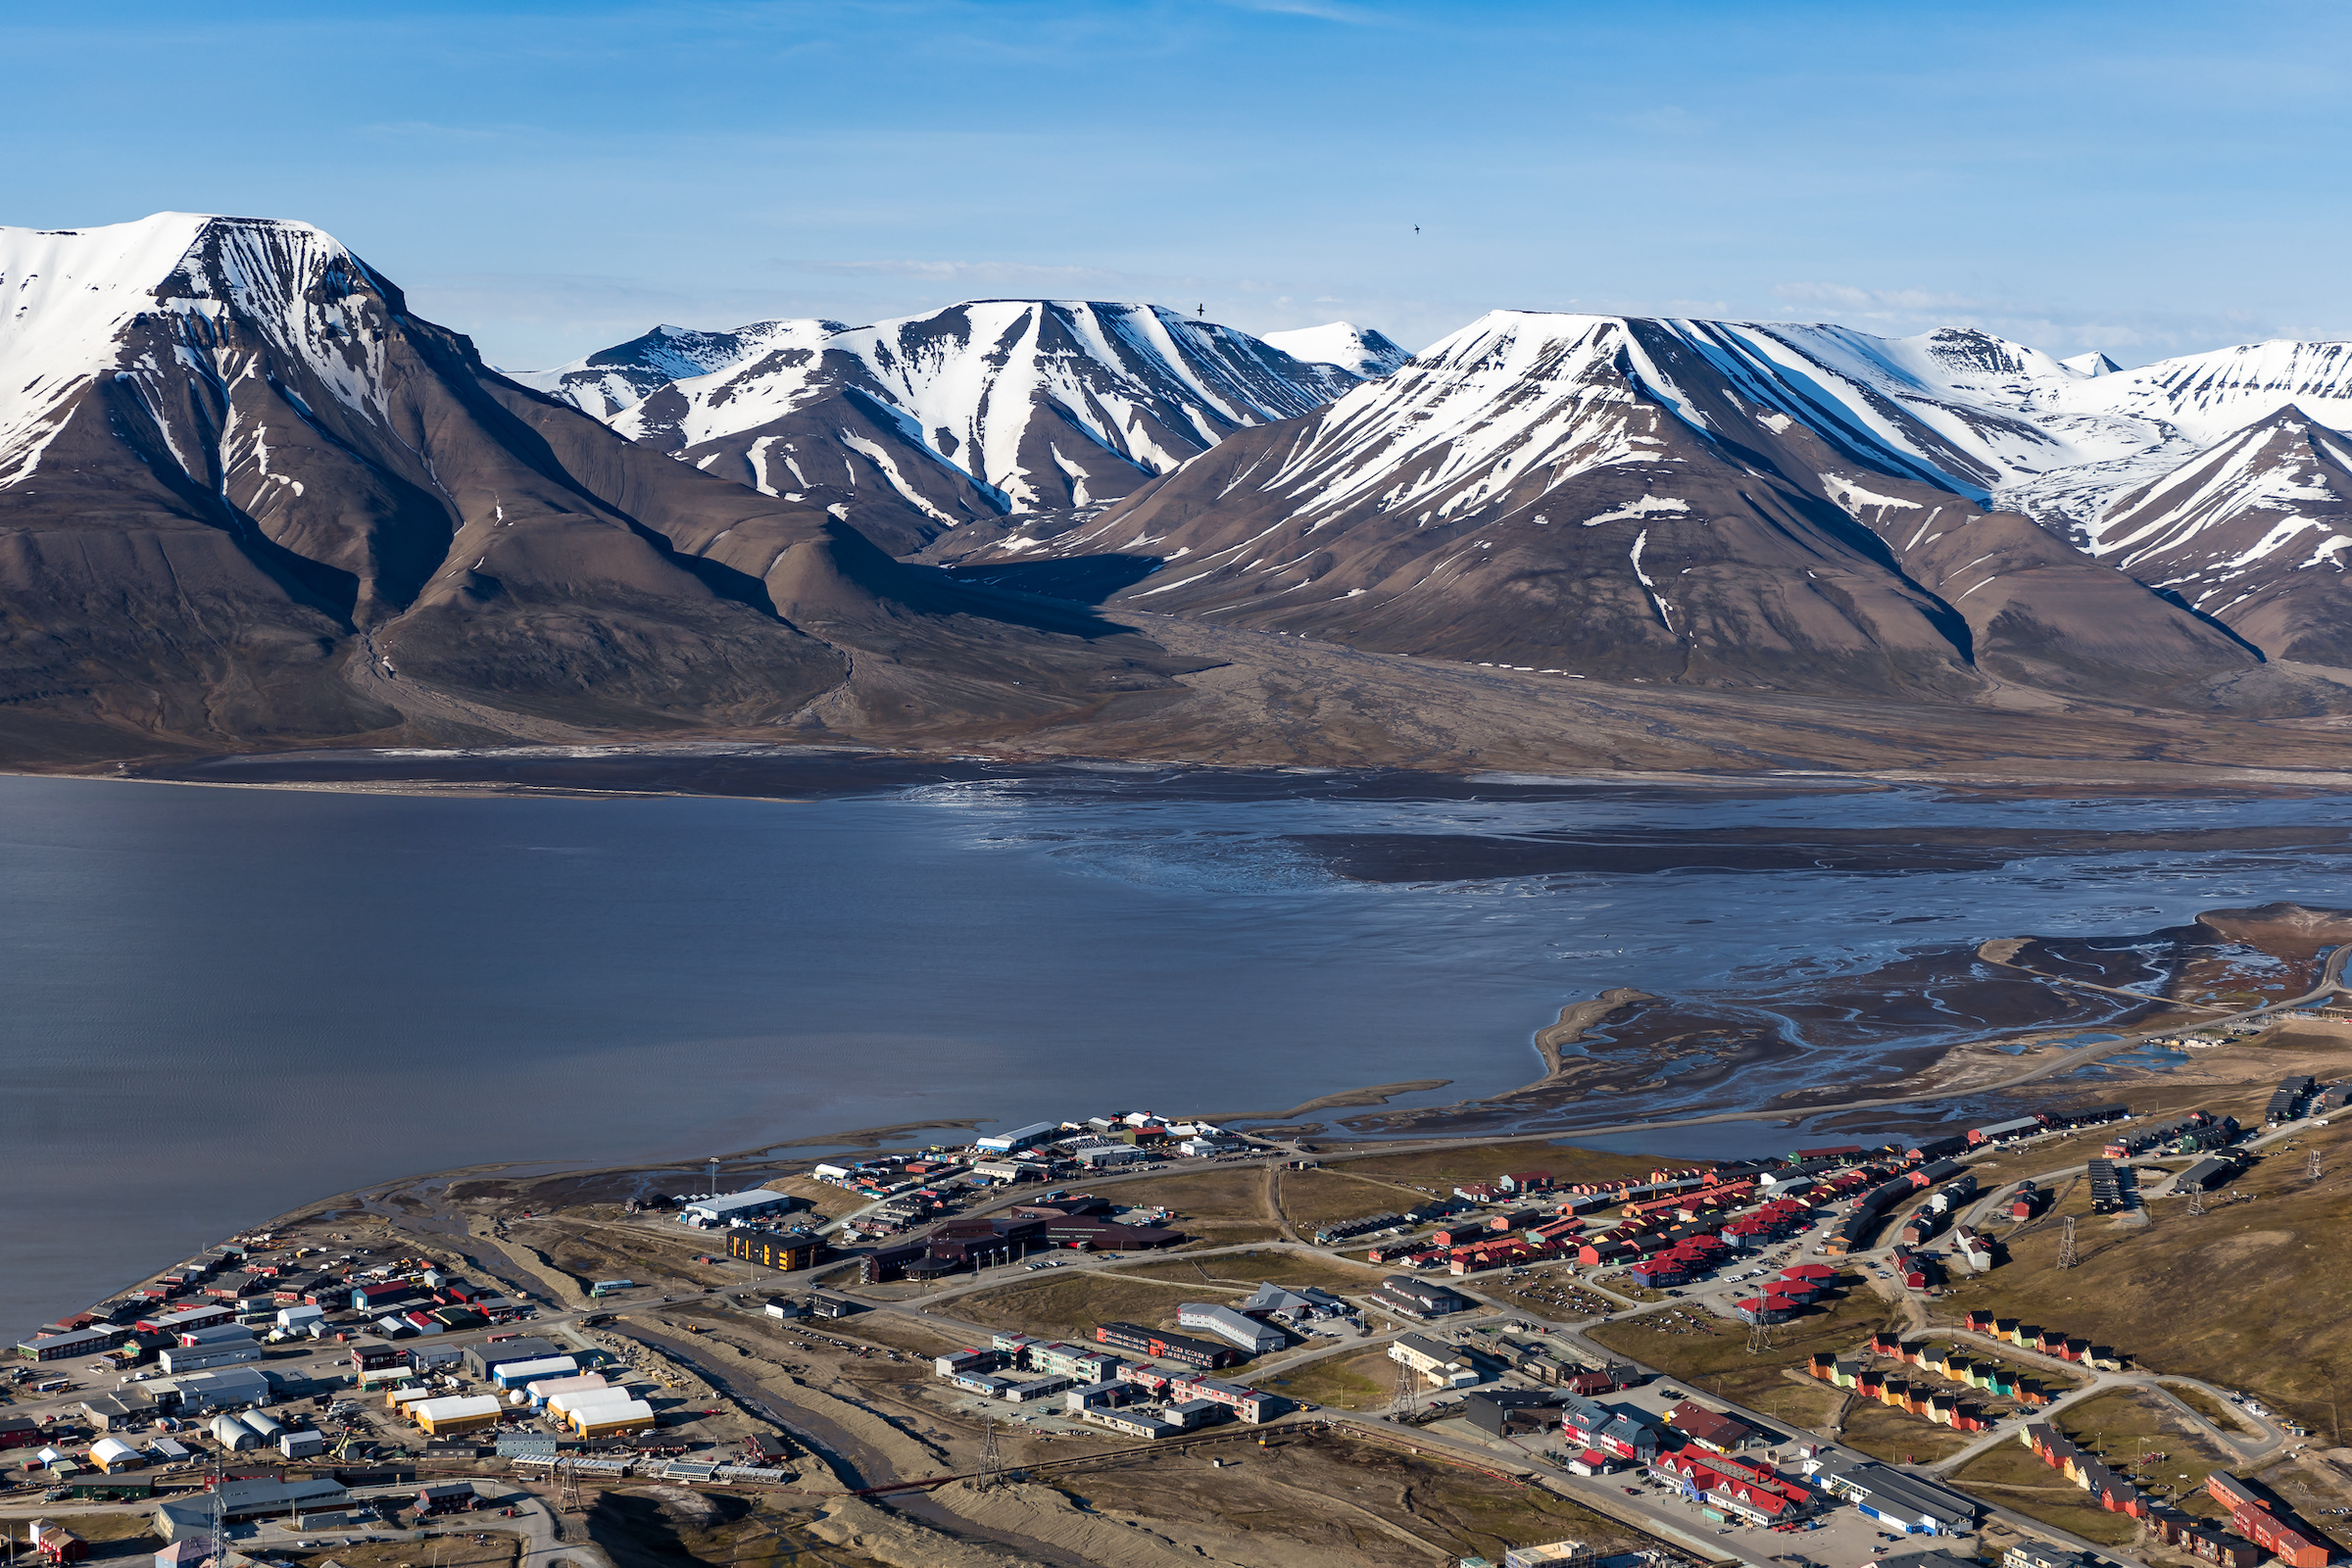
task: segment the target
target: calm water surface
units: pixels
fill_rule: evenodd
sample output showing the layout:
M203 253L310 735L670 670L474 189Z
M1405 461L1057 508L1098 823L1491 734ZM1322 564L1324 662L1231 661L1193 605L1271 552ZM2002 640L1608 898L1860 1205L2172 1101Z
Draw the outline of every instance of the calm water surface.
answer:
M1615 984L1703 996L1789 966L1864 970L1904 949L2003 935L2142 932L2225 904L2352 904L2332 842L2352 820L2347 802L2003 803L1925 794L1631 797L1615 790L1501 800L1213 799L1122 786L960 784L805 804L735 800L432 799L0 777L0 1045L9 1158L0 1329L13 1335L81 1305L251 1221L371 1180L496 1159L612 1161L692 1156L851 1128L978 1118L997 1124L1151 1106L1173 1113L1274 1112L1334 1090L1430 1077L1454 1080L1436 1100L1506 1090L1541 1071L1528 1038L1564 1003ZM1362 833L1499 836L1596 827L1810 829L2091 828L2312 826L2309 851L2035 855L1960 871L1649 871L1373 883L1335 877L1297 836Z

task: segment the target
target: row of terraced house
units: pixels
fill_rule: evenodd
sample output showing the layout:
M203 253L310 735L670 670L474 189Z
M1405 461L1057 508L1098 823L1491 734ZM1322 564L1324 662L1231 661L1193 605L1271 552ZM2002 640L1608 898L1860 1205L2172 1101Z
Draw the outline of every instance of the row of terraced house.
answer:
M2015 1317L2000 1317L1985 1309L1969 1311L1963 1321L1969 1332L1987 1336L2058 1359L2089 1365L2098 1370L2123 1371L2131 1364L2127 1353L2057 1330L2025 1323Z
M2224 1531L2158 1500L2050 1424L2036 1422L2020 1432L2020 1441L2098 1501L2103 1508L2141 1521L2165 1544L2225 1568L2255 1568L2270 1556L2292 1568L2325 1568L2333 1554L2329 1542L2271 1492L2222 1471L2209 1473L2207 1494L2230 1512L2230 1530Z

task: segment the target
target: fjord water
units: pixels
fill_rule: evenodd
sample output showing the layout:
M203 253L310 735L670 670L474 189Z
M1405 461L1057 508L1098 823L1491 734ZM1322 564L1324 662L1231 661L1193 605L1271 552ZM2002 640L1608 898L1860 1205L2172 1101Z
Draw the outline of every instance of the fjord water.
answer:
M1529 1036L1565 1003L1613 985L1726 998L1793 969L1852 974L1907 950L2004 935L2145 932L2221 905L2346 902L2341 863L2352 803L2330 800L2074 802L1881 793L1470 788L1365 799L1304 781L1241 796L1109 775L942 784L831 800L445 798L0 777L0 1055L8 1088L0 1331L24 1332L268 1215L377 1179L493 1161L614 1162L690 1157L878 1125L1023 1121L1147 1107L1177 1113L1275 1112L1335 1090L1427 1078L1453 1082L1406 1104L1498 1092L1540 1075ZM1714 870L1704 857L1513 876L1511 849L1601 829L1666 843L1730 827L1799 838L1826 825L1880 828L1923 848L1841 870L1802 861ZM1383 880L1334 874L1331 836L1473 843L1478 877ZM2102 852L2099 830L2171 827L2261 837L2262 848ZM1953 862L1927 848L1965 828L2072 835L2061 849ZM1681 1105L1671 1090L1615 1100L1595 1120ZM1779 1080L1706 1091L1708 1110L1765 1098Z

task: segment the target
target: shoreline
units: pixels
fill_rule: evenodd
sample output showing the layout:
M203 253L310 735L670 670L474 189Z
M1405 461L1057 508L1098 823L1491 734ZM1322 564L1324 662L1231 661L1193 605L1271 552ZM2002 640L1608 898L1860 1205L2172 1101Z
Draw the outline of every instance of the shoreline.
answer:
M463 798L574 798L588 800L677 798L758 799L789 804L908 787L917 780L865 780L846 789L776 793L676 781L637 788L541 782L511 776L517 769L588 769L632 764L715 768L730 763L850 771L902 769L935 775L919 782L979 782L994 778L1162 776L1160 784L1181 794L1184 780L1326 780L1339 787L1408 781L1445 794L1624 788L1769 794L1936 789L1999 798L2134 797L2191 799L2221 794L2331 795L2352 791L2352 772L2259 765L2181 763L2161 767L2076 765L2059 770L1953 768L1689 770L1590 768L1479 770L1396 764L1354 766L1232 762L1188 758L1135 759L1073 754L997 754L761 741L649 741L474 748L348 749L320 748L124 759L97 763L0 766L0 777L87 780L332 793ZM202 768L299 768L350 767L352 777L205 778L187 775ZM436 779L398 775L443 762L459 765L459 776Z
M2019 1089L2143 1048L2150 1038L2283 1014L2349 991L2341 980L2352 945L2322 946L2350 915L2293 906L2204 911L2223 925L2255 923L2292 934L2317 967L2314 988L2299 998L2271 1000L2216 1018L2217 1004L2153 996L2045 972L2018 960L2037 938L1987 938L1970 947L1974 958L2061 988L2082 987L2132 1000L2165 1016L2111 1020L2096 1029L2113 1037L2067 1047L2086 1026L2070 1024L1999 1031L1940 1048L1927 1069L1907 1075L1898 1093L1876 1093L1886 1085L1855 1084L1801 1104L1777 1099L1716 1111L1612 1117L1580 1095L1567 1103L1541 1103L1545 1094L1606 1069L1566 1053L1614 1016L1666 999L1624 985L1561 1006L1557 1021L1530 1032L1529 1042L1547 1070L1543 1078L1500 1095L1302 1124L1295 1119L1317 1111L1384 1107L1396 1097L1448 1088L1452 1079L1417 1079L1328 1092L1280 1112L1228 1111L1209 1118L1262 1138L1315 1138L1327 1146L1318 1157L1339 1161L1404 1152L1513 1143L1579 1147L1579 1139L1627 1139L1738 1122L1792 1130L1806 1123ZM434 1209L419 1197L422 1189L517 1176L577 1180L659 1173L699 1176L709 1159L760 1169L724 1179L775 1181L834 1151L879 1149L926 1134L971 1133L981 1120L952 1118L850 1128L762 1141L714 1155L657 1157L614 1166L543 1158L486 1160L371 1179L333 1195L306 1200L230 1234L273 1227L321 1210L355 1208L398 1229ZM2140 1080L2215 1082L2206 1068L2185 1063L2131 1069ZM158 1272L152 1268L97 1299L110 1299ZM467 1228L461 1233L467 1242L490 1242ZM510 1258L535 1280L539 1271ZM2087 1083L2074 1094L2099 1093Z
M1792 1130L1813 1119L1952 1099L1956 1093L1994 1092L2037 1082L2083 1064L2134 1049L2175 1023L2066 1051L1999 1080L1957 1091L1949 1083L1931 1083L1904 1094L1856 1098L1799 1107L1750 1106L1680 1116L1639 1117L1561 1128L1381 1135L1325 1128L1314 1136L1332 1141L1314 1156L1326 1164L1413 1152L1503 1144L1543 1144L1577 1150L1580 1139L1623 1138L1742 1122ZM436 1184L446 1187L521 1173L577 1180L657 1173L701 1174L710 1156L724 1164L758 1162L776 1151L805 1147L876 1149L894 1135L958 1130L945 1123L920 1122L836 1132L763 1144L717 1155L597 1165L557 1160L495 1160L382 1178L296 1204L230 1234L268 1231L330 1209L369 1214L396 1230L416 1217L379 1208ZM1285 1117L1314 1109L1385 1104L1392 1095L1445 1086L1447 1080L1426 1080L1334 1092L1293 1108ZM1585 1028L1637 1000L1654 1000L1630 988L1614 988L1602 998L1564 1006L1562 1021L1538 1033L1552 1034L1580 1013ZM476 1235L469 1229L450 1237L451 1243L492 1244L517 1269L552 1290L537 1270L514 1260L496 1237ZM1188 1173L1180 1166L1127 1175L1095 1176L1089 1186L1167 1179ZM1227 1112L1220 1120L1256 1125L1264 1137L1292 1131L1265 1118ZM101 1296L100 1300L116 1298L172 1265L167 1262ZM1974 1042L1952 1051L1998 1049L1993 1042ZM1685 1157L1666 1151L1640 1151L1668 1158ZM2306 1000L2269 1004L2283 1009ZM1283 1156L1267 1153L1251 1163ZM1489 1102L1455 1102L1461 1107Z

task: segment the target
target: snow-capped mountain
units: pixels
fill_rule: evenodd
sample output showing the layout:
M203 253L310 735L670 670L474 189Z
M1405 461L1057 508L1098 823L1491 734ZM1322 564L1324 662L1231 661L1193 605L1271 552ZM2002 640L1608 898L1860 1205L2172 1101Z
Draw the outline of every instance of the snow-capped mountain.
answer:
M898 565L815 502L790 503L682 466L484 368L466 339L413 317L399 290L326 233L300 222L170 214L72 232L0 227L0 693L13 754L119 755L133 750L308 736L496 734L509 722L667 727L792 720L902 725L909 714L1037 717L1109 678L1151 680L1152 649L1086 614L1004 605Z
M568 401L597 417L608 420L627 411L668 383L726 369L753 356L800 339L814 342L830 332L848 330L843 323L813 320L775 320L755 323L729 331L708 331L661 323L643 335L551 370L506 372L513 380Z
M1672 597L1645 563L1702 514L1719 539L1726 514L1700 491L1737 473L1813 498L1882 536L1908 584L1942 597L1971 631L1969 659L1997 671L1996 645L2030 622L2065 629L2068 662L2177 672L2214 651L2166 646L2165 615L2106 583L2096 623L2081 618L2094 562L2223 625L2268 657L2352 666L2352 641L2327 629L2341 621L2338 466L2352 414L2352 344L2270 342L2124 370L2097 353L2062 361L1981 331L1952 328L1891 341L1840 327L1494 313L1308 420L1217 452L1079 528L1022 527L967 564L1008 581L1124 583L1137 604L1467 656L1502 631L1495 615L1422 609L1419 600L1469 597L1474 563L1528 559L1530 573L1580 573L1590 550L1494 530L1634 527L1625 563L1577 589L1630 579L1652 604L1654 628L1604 641L1621 650L1673 632ZM1600 671L1623 660L1597 648L1591 624L1538 623L1493 644L1496 657ZM1766 489L1744 486L1734 511L1764 516ZM2029 586L2044 602L2030 611L2010 601ZM2097 654L2105 625L2121 645ZM2078 547L2051 556L2041 539Z
M2133 370L2117 370L2052 388L2046 407L2053 413L2119 416L2163 424L2200 445L2214 443L2292 403L2310 417L2336 429L2352 427L2352 342L2275 340L2161 361Z
M1334 365L1359 378L1376 379L1391 373L1411 359L1410 353L1377 330L1360 327L1343 320L1312 327L1264 334L1262 340L1300 362Z
M899 554L913 551L947 527L1003 514L1086 507L1118 499L1237 430L1311 412L1360 380L1337 365L1302 362L1250 335L1151 305L993 299L857 328L826 321L775 321L690 338L709 368L649 387L651 371L676 356L679 338L667 327L563 368L520 377L611 421L617 431L702 469L778 496L839 494L847 518Z
M1120 557L1134 564L1121 603L1382 649L1588 675L1817 689L1959 693L1990 674L2061 689L2168 692L2253 662L2229 636L2020 516L1987 508L1991 485L2148 440L2138 421L2106 416L2047 429L2014 408L2041 380L2075 372L1983 334L1943 333L1894 343L1837 328L1495 312L1313 416L1236 436L1079 528L1018 530L965 565L967 572L1044 587Z
M2291 404L2226 437L2170 471L2120 496L2099 514L2086 531L2090 552L2217 618L2271 656L2352 669L2352 590L2345 573L2352 561L2352 440Z
M484 367L466 338L415 317L397 288L330 236L300 222L167 214L108 228L0 231L0 739L7 756L68 758L367 736L389 742L784 726L878 740L1033 738L1057 724L1171 711L1172 756L1231 756L1229 720L1289 758L1332 755L1284 669L1179 689L1172 675L1293 645L1181 628L1186 660L1069 598L1534 673L2052 710L2076 699L2244 712L2341 709L2352 653L2343 564L2352 546L2352 345L2264 344L2127 370L1957 328L1895 341L1837 327L1496 312L1386 372L1396 345L1341 323L1274 344L1148 307L987 300L873 327L773 320L719 334L664 327L524 386ZM989 520L954 574L894 561L964 518ZM1424 693L1409 665L1382 663L1384 692Z

